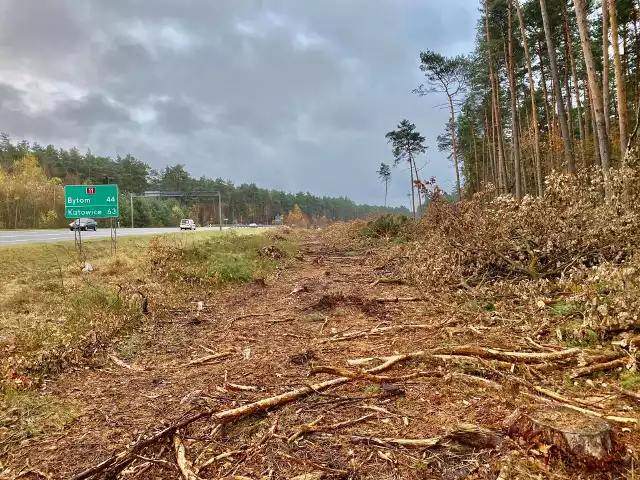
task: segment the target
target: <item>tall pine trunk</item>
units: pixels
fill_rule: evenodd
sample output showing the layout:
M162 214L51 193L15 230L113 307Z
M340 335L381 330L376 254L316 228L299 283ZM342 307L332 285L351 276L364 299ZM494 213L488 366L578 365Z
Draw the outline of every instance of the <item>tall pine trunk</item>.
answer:
M608 37L609 33L607 9L607 0L602 0L602 7L603 20L602 37L603 61L602 86L602 96L607 138L610 138L611 133L610 126L610 95L609 91L610 83L609 48Z
M412 211L414 219L416 219L415 197L415 188L413 172L412 165L413 161L411 159L410 162L410 175L411 185L412 205Z
M589 83L590 96L594 113L600 153L600 157L605 185L605 199L608 203L610 199L609 176L610 160L609 141L606 128L602 97L596 74L588 27L587 12L585 0L574 0L577 19L581 40L582 47Z
M609 9L613 51L614 57L614 62L616 85L616 92L618 108L619 131L620 137L620 146L621 158L625 158L624 157L628 142L627 133L628 116L627 107L627 101L625 89L625 81L623 73L621 58L619 47L618 26L616 11L615 0L609 0Z
M540 39L538 39L538 56L540 68L541 81L543 92L545 112L545 116L547 127L548 144L551 145L553 128L553 120L550 111L549 98L542 51L542 43ZM549 163L551 169L555 169L555 164L553 156L549 148L547 154L551 156Z
M386 209L387 204L388 186L388 182L389 182L388 178L385 178L385 201L384 205Z
M417 186L416 190L418 198L418 203L419 207L418 211L420 214L422 209L421 196L421 188ZM418 172L417 165L414 160L412 161L415 171L415 179L418 183L420 180Z
M591 127L593 132L593 136L595 149L595 165L601 169L602 165L600 153L599 140L598 132L596 124L596 116L594 107L591 98L590 89L588 85L588 81L587 79L586 98L586 102L589 107Z
M498 191L505 194L507 190L507 183L505 157L501 117L499 87L494 66L489 25L489 13L488 0L485 0L485 17L486 37L489 50L490 79L492 88L492 96L494 119L494 126L496 134L496 141L498 165L497 178L498 176Z
M575 166L572 149L571 140L562 94L562 88L559 79L557 61L557 56L553 40L551 26L545 0L540 0L541 9L544 28L547 47L549 55L551 73L553 82L553 86L555 94L557 111L558 115L564 144L564 155L567 168L570 173L575 173Z
M494 137L493 124L494 113L493 108L493 100L491 100L491 122L489 122L488 115L485 109L485 129L487 133L488 139L488 154L491 170L491 181L496 188L498 186L496 162L496 153Z
M513 0L508 0L508 60L507 65L509 81L512 111L512 131L514 155L514 169L516 197L520 199L522 196L521 173L520 130L518 124L518 114L516 93L517 89L515 77L515 71L513 51Z
M471 132L473 150L474 160L474 164L476 188L475 191L480 191L480 177L477 145L475 131L473 123L470 115L469 117L469 124Z
M569 59L574 86L574 91L575 95L580 139L584 142L586 135L584 123L586 119L583 118L579 84L579 79L577 72L573 47L573 38L570 27L569 19L566 7L563 2L563 18L564 22L565 36L568 48ZM570 95L569 91L567 94Z
M515 0L521 34L522 36L524 49L528 72L532 111L532 120L534 131L534 159L536 176L537 194L541 197L543 193L542 159L540 144L540 136L538 116L535 95L535 88L532 65L524 23L520 7L518 0Z
M458 200L461 201L461 189L459 168L458 155L458 151L456 139L455 124L455 111L452 96L448 94L448 97L450 109L450 128L451 132L452 144L453 161L455 169L456 177L456 184L458 191Z

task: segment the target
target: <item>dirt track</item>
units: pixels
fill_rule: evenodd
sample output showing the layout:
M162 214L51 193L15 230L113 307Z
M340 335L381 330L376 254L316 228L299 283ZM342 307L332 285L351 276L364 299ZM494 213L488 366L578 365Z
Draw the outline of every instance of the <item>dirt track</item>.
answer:
M389 355L459 345L478 345L512 351L536 351L522 334L522 325L496 315L453 308L441 297L428 302L378 302L379 298L414 297L419 294L410 285L371 284L386 273L373 256L362 253L348 257L310 239L301 258L269 278L264 286L258 283L229 288L204 299L204 309L199 316L189 309L153 310L132 362L119 363L116 348L113 359L101 369L83 370L67 374L46 386L49 392L82 405L82 414L62 437L42 439L11 452L10 461L18 470L27 463L54 478L66 478L107 458L139 439L143 433L157 430L201 409L223 411L337 376L322 374L309 376L310 369L321 365L345 368L347 359ZM383 375L398 377L411 372L423 372L410 379L380 383L360 379L308 396L281 408L249 416L219 428L203 419L178 432L186 447L186 459L199 468L200 478L290 478L313 471L331 478L412 479L496 479L509 451L519 449L506 442L502 448L477 449L460 442L446 442L435 448L404 448L387 441L376 445L374 438L425 439L441 435L461 423L501 430L504 419L519 405L518 388L503 381L494 364L494 373L482 378L505 384L503 392L464 377L446 375L454 370L473 376L475 367L449 368L444 363L417 359L397 364ZM163 441L141 453L123 478L179 478L173 442ZM514 455L531 463L531 471L550 479L544 451L530 453L527 447ZM561 469L557 478L600 478L595 471ZM301 425L329 426L359 420L351 425L305 433L290 441ZM232 352L229 356L208 362L188 364L214 352ZM421 325L404 331L384 330L384 326ZM381 329L372 335L357 334L377 328ZM621 436L633 442L629 432Z

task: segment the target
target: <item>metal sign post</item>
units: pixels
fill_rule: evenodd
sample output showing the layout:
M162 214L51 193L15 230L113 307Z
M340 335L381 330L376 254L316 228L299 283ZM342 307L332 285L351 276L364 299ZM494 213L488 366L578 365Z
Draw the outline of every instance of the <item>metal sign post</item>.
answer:
M81 231L79 227L79 219L77 219L73 221L78 223L78 229L74 228L74 241L75 245L78 250L80 255L82 255L82 244Z
M111 254L114 255L116 254L117 246L117 220L114 224L113 218L110 218L110 224Z
M111 231L111 252L115 255L117 236L116 227L114 227L113 219L119 217L119 197L118 186L114 184L108 184L104 185L64 185L65 217L74 219L77 223L77 228L74 228L76 243L77 248L82 252L82 243L80 218L109 218Z

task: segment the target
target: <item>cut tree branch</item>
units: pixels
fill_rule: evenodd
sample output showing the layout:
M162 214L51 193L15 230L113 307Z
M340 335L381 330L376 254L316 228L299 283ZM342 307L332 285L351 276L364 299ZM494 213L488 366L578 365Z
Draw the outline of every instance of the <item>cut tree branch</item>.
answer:
M271 408L280 407L317 392L348 383L354 379L347 377L340 377L317 384L303 387L276 396L270 397L229 410L225 410L217 413L210 410L205 410L192 415L153 434L148 438L140 440L128 448L96 465L74 475L68 480L83 480L109 470L110 474L114 475L122 470L136 457L137 453L196 421L203 419L210 419L216 423L221 424L230 423L240 418L256 413L265 411ZM412 358L411 354L391 356L382 364L367 370L363 373L376 374L385 371L397 363Z

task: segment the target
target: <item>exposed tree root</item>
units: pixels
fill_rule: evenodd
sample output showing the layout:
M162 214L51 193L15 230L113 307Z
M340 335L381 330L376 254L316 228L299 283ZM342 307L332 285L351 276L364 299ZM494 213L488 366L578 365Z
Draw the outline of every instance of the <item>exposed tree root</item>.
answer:
M114 355L108 355L109 359L111 360L117 365L121 367L129 370L140 371L141 369L132 366L126 363Z
M533 389L537 392L559 401L563 403L574 404L585 406L594 406L594 405L584 401L577 399L572 399L562 396L551 390L538 386L534 386Z
M326 473L323 471L315 471L308 473L299 475L291 478L291 480L321 480L326 477Z
M377 279L371 283L370 282L370 286L374 286L378 284L404 284L405 282L403 279L399 278L391 278L383 277Z
M228 323L227 328L231 327L235 322L244 319L248 318L261 317L269 316L273 315L273 313L283 310L284 309L280 308L269 313L254 313L237 316L230 320L229 325Z
M294 441L305 433L316 432L324 432L337 430L363 422L376 417L378 415L370 414L356 419L346 421L330 425L322 425L318 426L318 422L322 421L323 417L320 417L307 425L302 425L298 427L296 433L287 440L290 442Z
M580 353L581 348L573 348L565 350L552 352L512 352L495 350L490 348L470 346L461 346L457 347L445 347L434 350L432 354L441 354L471 356L475 357L513 362L534 363L538 363L550 361L563 360L575 357Z
M616 423L627 424L640 424L640 419L631 417L624 417L612 415L608 415L588 409L574 405L570 400L555 394L553 398L556 403L554 404L563 407L568 410L572 410L592 417L596 417ZM523 392L522 395L532 400L537 401L545 400L549 404L554 405L552 401L529 393Z
M347 472L349 471L336 469L307 460L305 460L286 454L282 452L278 452L278 455L286 459L299 464L309 466L330 474L343 476L349 473ZM318 472L315 472L311 474L304 474L294 478L302 479L307 480L314 480L318 478L323 478L322 476L318 476ZM314 475L310 477L309 475Z

